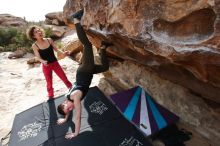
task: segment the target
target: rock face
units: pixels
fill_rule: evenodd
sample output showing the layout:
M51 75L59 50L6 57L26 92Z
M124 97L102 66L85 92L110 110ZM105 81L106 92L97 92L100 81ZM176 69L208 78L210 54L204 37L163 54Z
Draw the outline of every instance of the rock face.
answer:
M45 23L44 27L47 28L51 28L52 32L52 36L51 37L55 39L58 39L63 37L63 36L68 30L67 26L66 26L64 21L65 19L63 17L63 12L52 12L50 13L49 13L45 15L46 19L45 18Z
M217 47L218 43L220 27L219 26L219 9L218 0L212 1L202 0L192 1L168 0L164 1L160 0L152 1L106 1L101 1L98 6L95 1L76 0L72 1L68 0L64 8L64 16L68 16L72 13L84 6L85 8L85 12L82 23L87 27L88 33L91 37L91 41L97 46L99 45L101 39L106 39L114 43L115 47L110 50L109 52L125 60L131 60L150 67L164 78L181 85L204 97L214 101L220 103L219 93L220 95L220 76L219 71L220 57L219 53L220 51Z
M210 120L211 123L207 124L202 121L205 117L201 118L202 111L206 110L206 114L210 115L220 108L220 48L220 0L151 0L147 1L135 0L120 0L116 1L110 0L105 0L101 1L97 0L67 0L64 9L64 18L67 19L70 14L84 7L84 15L81 21L91 41L96 47L100 46L101 40L108 40L115 45L107 50L110 55L129 62L128 64L124 64L119 68L123 68L129 66L128 70L139 73L135 66L141 70L146 68L157 75L161 78L181 86L184 88L186 93L191 95L191 99L183 99L181 95L176 95L177 100L181 103L182 99L186 101L179 111L174 108L180 107L176 103L173 108L166 101L166 99L162 100L163 104L171 108L179 114L184 121L194 126L206 137L210 139L214 137L220 138L220 126L213 124L217 127L212 127L212 123L216 123L220 119L210 116L206 121ZM150 76L148 78L147 73L136 76L133 74L129 74L125 78L117 77L114 87L130 87L138 84L148 89L147 81ZM123 69L118 69L117 73L109 71L111 75L107 76L105 80L111 80L115 73L124 75ZM207 101L215 104L215 110L207 105L207 110L205 106ZM154 94L156 99L160 97L156 93L159 92L155 89L149 91ZM190 100L196 101L197 107L190 106ZM184 107L191 111L197 111L197 114L190 112L185 112ZM194 116L194 125L190 120ZM185 116L181 113L190 114ZM153 82L159 82L157 79ZM217 140L212 140L217 143ZM142 82L137 81L142 80Z
M67 31L67 27L66 26L62 26L50 25L43 25L45 29L46 28L50 28L52 32L51 35L52 38L62 38L66 31Z
M13 26L16 27L21 27L27 25L27 22L23 19L19 17L16 17L12 15L8 14L0 14L0 26L7 27Z

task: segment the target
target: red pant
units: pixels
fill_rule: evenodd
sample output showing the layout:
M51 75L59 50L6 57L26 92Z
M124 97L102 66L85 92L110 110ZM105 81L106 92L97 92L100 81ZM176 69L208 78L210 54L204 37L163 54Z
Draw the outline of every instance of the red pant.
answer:
M52 80L52 71L54 71L57 75L64 83L67 87L67 88L71 88L72 87L72 83L68 80L63 70L57 61L52 63L51 63L47 65L43 65L42 63L42 67L43 71L47 84L47 88L48 94L49 97L53 97L54 95L53 85Z

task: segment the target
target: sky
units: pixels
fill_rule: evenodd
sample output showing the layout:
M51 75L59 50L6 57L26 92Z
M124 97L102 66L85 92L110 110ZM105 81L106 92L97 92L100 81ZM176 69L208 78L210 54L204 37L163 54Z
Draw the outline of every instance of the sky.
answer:
M0 14L6 14L4 13L10 14L15 16L24 18L24 16L27 21L35 21L35 22L43 20L43 21L45 20L45 16L47 13L54 12L63 11L63 6L65 5L66 1L67 0L0 0Z

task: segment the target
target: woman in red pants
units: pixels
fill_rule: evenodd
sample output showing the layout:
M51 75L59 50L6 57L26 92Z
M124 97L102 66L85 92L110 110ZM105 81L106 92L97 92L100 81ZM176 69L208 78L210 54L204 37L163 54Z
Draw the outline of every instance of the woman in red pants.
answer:
M63 70L59 64L56 57L54 53L54 49L57 53L59 51L58 49L51 38L44 38L44 31L41 27L37 26L31 26L27 31L27 37L35 41L36 42L32 44L32 46L34 53L37 58L42 64L42 69L46 80L47 86L47 90L49 99L53 99L54 95L53 85L52 80L52 72L54 71L58 76L64 83L67 87L68 88L70 89L72 86L71 82L68 80ZM64 53L60 51L64 56L68 55L68 52L64 52Z

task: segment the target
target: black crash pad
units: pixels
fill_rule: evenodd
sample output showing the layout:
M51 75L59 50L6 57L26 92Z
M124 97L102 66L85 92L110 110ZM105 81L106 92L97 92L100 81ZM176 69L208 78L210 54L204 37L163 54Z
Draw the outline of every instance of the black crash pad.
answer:
M70 140L64 138L65 134L69 131L74 131L74 124L72 120L74 116L74 111L73 113L65 124L61 125L56 124L57 119L62 116L57 112L56 108L59 104L65 100L65 95L59 97L54 100L42 103L16 115L15 117L9 142L9 146L151 146L151 145L146 138L136 127L123 117L117 109L105 95L96 87L92 87L85 98L82 102L81 129L80 134L76 137Z

